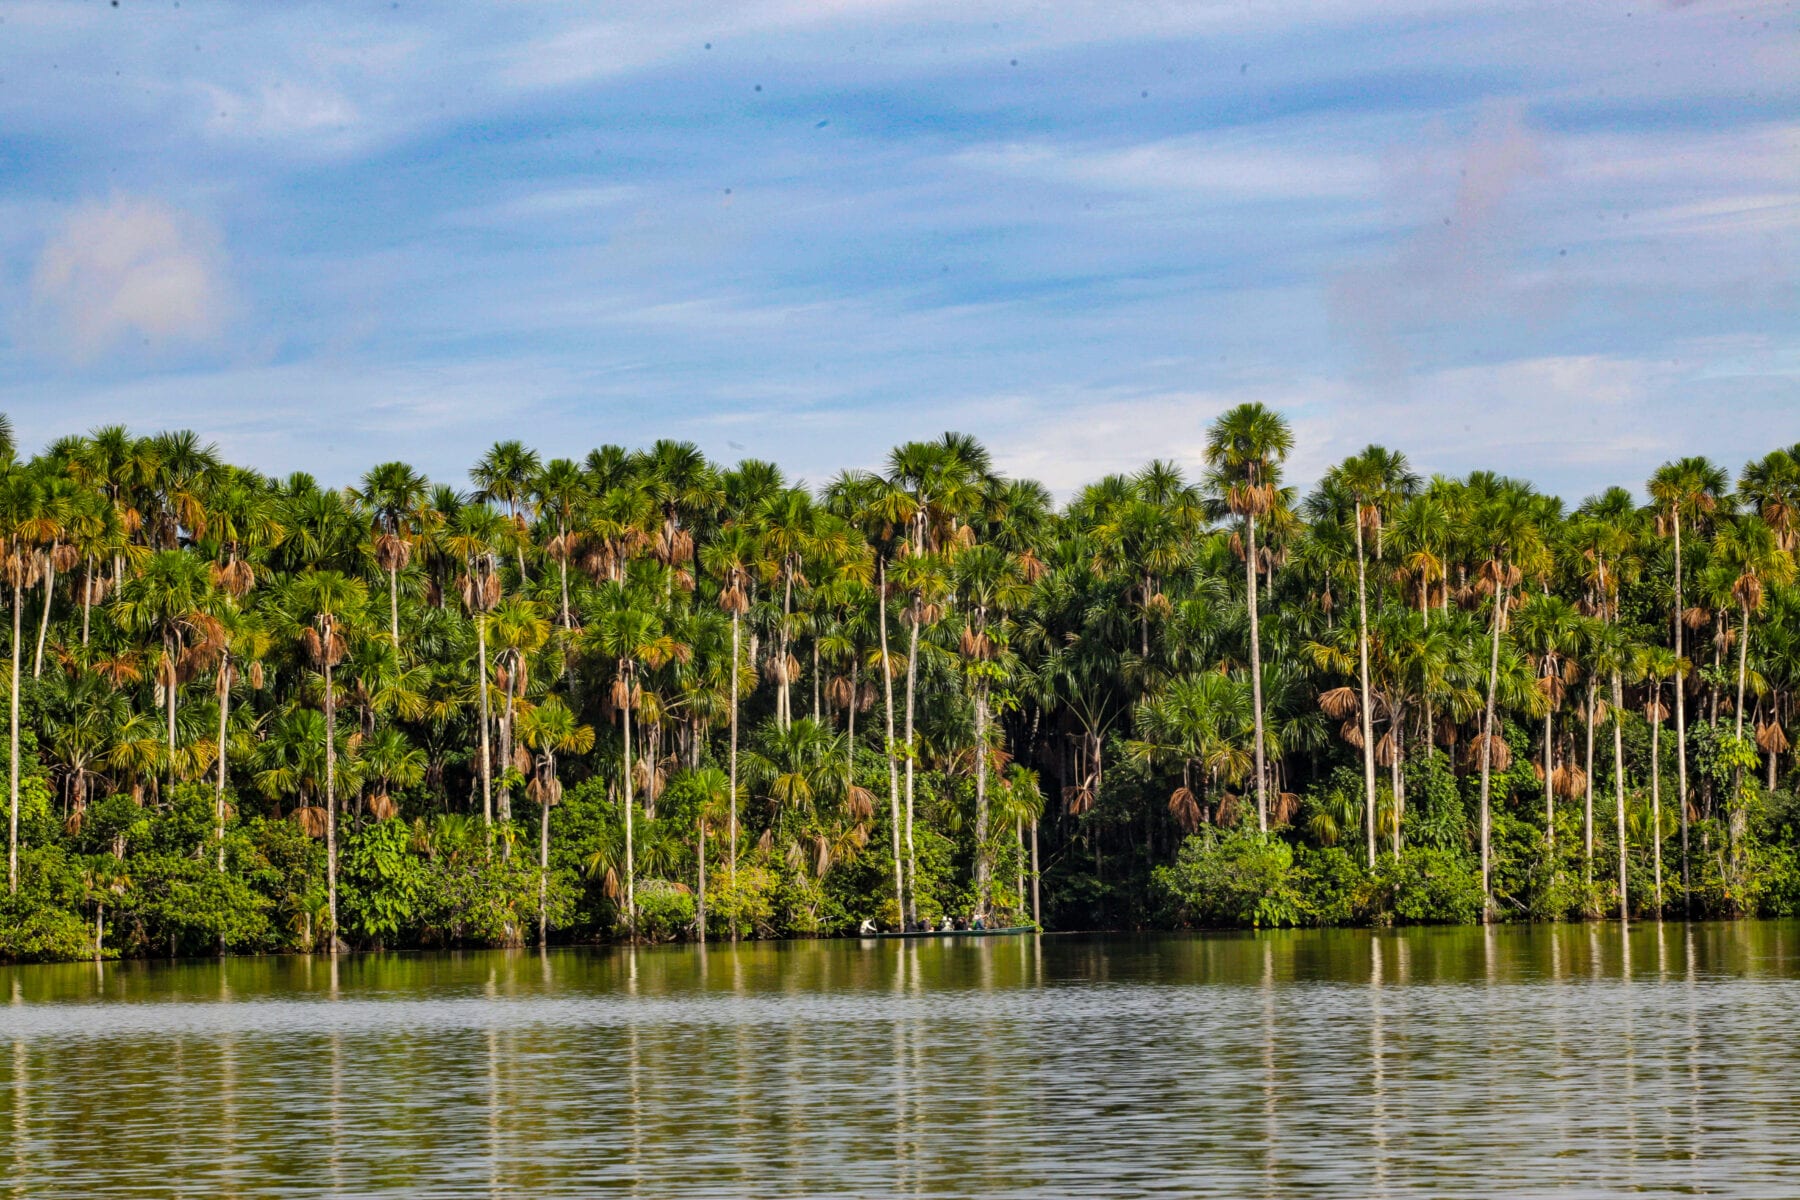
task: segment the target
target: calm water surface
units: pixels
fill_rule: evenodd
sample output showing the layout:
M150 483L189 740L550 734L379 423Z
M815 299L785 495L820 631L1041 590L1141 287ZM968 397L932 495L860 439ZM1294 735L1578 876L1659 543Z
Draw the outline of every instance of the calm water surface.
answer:
M27 1196L699 1196L1283 1196L1800 1195L1800 925L1726 925L1354 932L1140 938L1053 937L936 943L856 942L612 950L0 968L0 1195Z

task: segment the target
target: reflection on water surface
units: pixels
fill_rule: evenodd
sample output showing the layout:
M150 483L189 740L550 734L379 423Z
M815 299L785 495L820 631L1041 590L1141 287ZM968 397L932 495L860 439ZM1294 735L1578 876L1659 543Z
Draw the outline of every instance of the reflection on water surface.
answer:
M1799 1195L1800 924L1471 929L1135 938L1081 937L389 956L0 968L0 1196L577 1196L604 1190L658 1196L1283 1196L1311 1190L1337 1195Z

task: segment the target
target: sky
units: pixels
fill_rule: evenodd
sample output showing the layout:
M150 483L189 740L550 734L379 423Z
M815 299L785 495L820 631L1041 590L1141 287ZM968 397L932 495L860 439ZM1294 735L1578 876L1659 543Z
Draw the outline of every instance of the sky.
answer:
M1005 472L1040 479L1060 494L1159 457L1196 471L1211 418L1249 399L1279 408L1295 427L1294 483L1374 441L1405 452L1421 472L1504 471L1576 500L1611 483L1635 486L1668 457L1704 453L1730 466L1800 439L1800 5L1785 2L1202 0L790 0L476 4L11 0L0 6L0 403L27 449L103 424L198 430L235 463L342 484L395 457L453 484L494 440L521 437L550 458L669 437L694 441L718 461L763 457L816 484L844 467L878 467L893 444L954 429L981 437Z

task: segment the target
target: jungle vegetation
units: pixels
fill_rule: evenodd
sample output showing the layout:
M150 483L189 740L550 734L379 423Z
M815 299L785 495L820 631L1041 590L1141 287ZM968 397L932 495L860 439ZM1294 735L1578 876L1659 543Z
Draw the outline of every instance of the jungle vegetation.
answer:
M345 489L233 467L197 435L100 428L23 458L0 428L0 595L6 606L7 881L0 903L0 957L31 958L815 935L970 915L1055 928L1728 916L1791 913L1800 905L1800 824L1788 735L1800 682L1800 445L1728 470L1699 457L1663 464L1637 494L1616 486L1573 506L1494 473L1422 478L1400 453L1371 445L1302 492L1284 471L1294 437L1279 413L1249 404L1218 416L1197 478L1164 461L1090 484L1061 505L1038 483L1003 477L982 445L957 433L895 447L883 467L805 485L766 462L713 463L688 442L549 458L515 440L495 445L456 483L385 462Z

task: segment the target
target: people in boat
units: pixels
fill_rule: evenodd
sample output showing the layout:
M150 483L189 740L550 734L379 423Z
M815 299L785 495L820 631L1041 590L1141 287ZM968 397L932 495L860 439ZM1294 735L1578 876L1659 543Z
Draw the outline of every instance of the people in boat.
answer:
M959 931L966 931L968 927L967 921L960 917L955 919L955 929Z
M940 932L949 932L954 931L955 925L949 914L944 916Z
M971 929L978 931L986 929L985 919L981 913L978 912L973 915L970 925Z
M869 918L865 918L861 923L859 930L860 934L866 936L874 934L878 932L878 928L875 922Z

